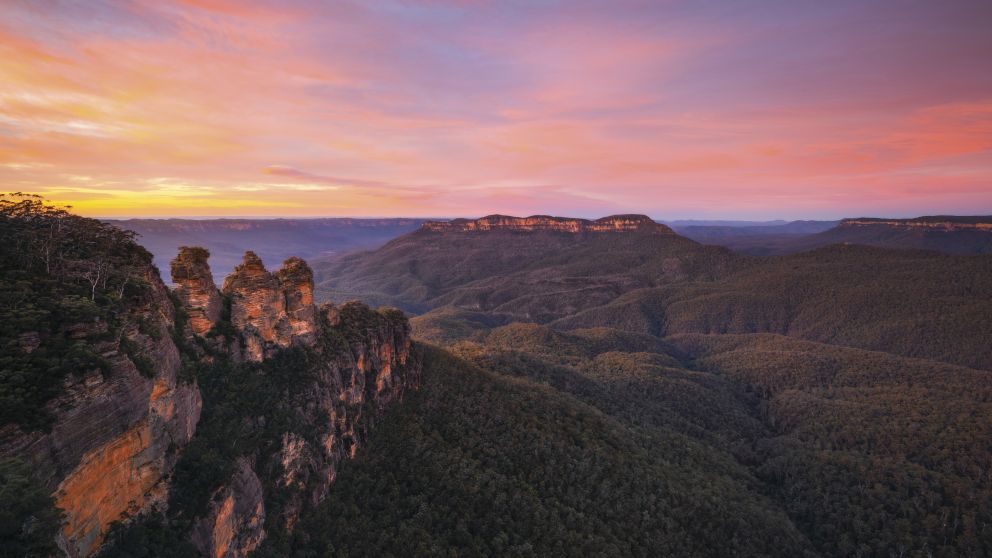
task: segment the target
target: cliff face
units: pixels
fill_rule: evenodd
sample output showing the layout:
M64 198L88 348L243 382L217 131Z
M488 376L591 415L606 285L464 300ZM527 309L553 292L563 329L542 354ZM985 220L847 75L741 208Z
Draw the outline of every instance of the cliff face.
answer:
M182 246L177 257L171 261L171 277L176 286L175 293L188 313L190 327L195 334L202 335L209 331L217 322L221 316L222 300L207 262L210 253L203 248Z
M317 329L316 314L313 305L313 274L305 262L298 258L290 258L275 275L268 272L260 258L252 252L247 252L242 263L224 280L223 293L231 300L231 323L240 333L245 343L245 357L252 361L260 361L275 350L296 344L305 345L312 344Z
M420 363L411 350L409 322L399 311L374 311L359 303L317 308L313 302L313 273L303 260L291 257L276 274L270 274L254 254L247 253L243 264L225 281L224 292L231 300L231 325L236 330L248 361L262 364L281 347L300 347L314 358L297 370L281 371L295 377L279 394L273 394L266 408L247 410L242 422L249 425L266 425L271 419L286 425L252 451L239 457L231 477L212 494L206 513L194 519L192 541L202 554L218 558L245 556L259 546L271 529L291 530L302 510L323 500L336 476L340 461L354 456L377 419L386 408L402 399L406 391L420 386Z
M316 310L313 299L314 281L313 273L308 264L300 258L292 257L285 261L282 268L276 273L276 277L283 294L285 302L286 321L288 324L290 344L295 340L307 344L312 343L317 332Z
M847 219L841 220L840 227L856 227L877 226L910 230L951 231L977 231L992 232L992 217L946 217L926 217L913 219L879 219L869 218Z
M237 464L234 474L229 482L215 494L212 500L209 515L195 525L192 535L193 544L205 555L214 557L243 556L255 549L265 538L265 513L263 487L250 462L242 458Z
M0 455L16 455L33 463L37 475L52 491L58 505L66 514L59 544L70 557L90 556L99 546L110 523L130 514L146 510L161 500L166 490L163 481L176 462L178 451L191 439L200 415L201 399L197 386L176 382L181 358L168 332L175 318L167 290L153 267L144 270L149 292L138 305L132 306L118 339L111 338L96 345L107 363L107 369L80 370L66 379L60 395L48 405L55 419L51 432L24 432L9 426L0 431ZM97 325L73 324L66 327L82 335ZM150 369L140 374L134 359L147 363Z
M645 215L618 215L606 217L593 221L580 219L545 216L516 217L500 215L490 215L476 220L458 219L446 222L438 221L427 221L422 226L422 230L438 232L494 231L498 230L524 232L546 231L577 234L582 233L624 232L644 232L658 234L675 234L668 226L657 223Z
M381 413L420 383L420 362L411 349L409 322L399 311L375 311L357 303L317 308L313 301L313 272L302 259L291 258L273 275L252 252L225 282L223 295L214 284L205 249L184 247L171 265L176 300L189 319L180 332L172 299L154 266L143 268L145 284L115 319L113 330L103 320L64 324L64 337L93 347L105 363L71 373L47 407L54 421L49 431L26 431L16 424L0 425L0 457L14 456L28 462L66 516L57 544L71 558L91 557L103 545L110 523L149 512L179 519L183 537L207 557L241 557L256 549L273 531L291 530L302 510L324 499L343 459L353 457ZM195 474L210 467L188 459L188 446L200 426L200 438L216 446L235 440L224 455L225 466L212 490L201 490L203 508L185 508L177 495L183 463ZM43 342L38 332L25 332L11 341L28 355ZM204 368L241 376L233 390L223 377L201 375ZM204 399L228 410L204 414L208 422L200 422ZM235 412L235 419L219 430L214 419ZM224 304L231 304L230 323L224 315Z

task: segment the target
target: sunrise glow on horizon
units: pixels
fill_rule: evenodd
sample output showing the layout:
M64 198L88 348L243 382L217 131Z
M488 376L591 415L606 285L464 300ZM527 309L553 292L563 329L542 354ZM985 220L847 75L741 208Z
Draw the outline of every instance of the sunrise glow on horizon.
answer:
M240 2L236 0L9 2L0 3L0 178L6 191L38 192L85 215L108 217L229 216L478 216L494 213L598 217L615 213L645 213L657 218L834 218L871 215L992 214L992 3L981 0L942 1L730 2L388 0L368 2Z

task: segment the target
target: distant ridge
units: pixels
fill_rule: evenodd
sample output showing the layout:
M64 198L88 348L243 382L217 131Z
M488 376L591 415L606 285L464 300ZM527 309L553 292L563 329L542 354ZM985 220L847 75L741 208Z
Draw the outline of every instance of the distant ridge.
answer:
M317 218L281 219L138 219L107 221L115 226L138 233L143 246L154 255L156 265L161 269L168 269L170 260L181 246L199 246L210 250L213 271L219 280L241 263L242 256L246 250L252 250L268 265L276 266L291 255L308 260L321 256L329 256L349 251L377 247L400 235L417 230L424 220L409 218Z
M427 221L421 226L422 230L434 232L450 232L503 231L530 232L544 231L572 233L574 234L590 232L645 232L657 234L675 234L672 229L655 221L644 215L629 214L608 216L595 220L538 215L526 217L516 217L496 214L473 220L467 219L456 219L449 221Z
M946 230L946 231L963 230L976 230L992 232L992 216L924 216L915 218L901 219L871 218L851 218L842 220L839 226L844 227L873 226L882 226L911 229Z

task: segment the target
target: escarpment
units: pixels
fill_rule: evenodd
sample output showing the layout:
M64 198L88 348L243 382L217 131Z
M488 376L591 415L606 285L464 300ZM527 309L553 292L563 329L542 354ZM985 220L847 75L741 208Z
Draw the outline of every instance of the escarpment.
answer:
M973 231L992 232L992 216L978 217L934 216L908 219L853 218L842 220L839 226L844 228L863 227L885 227L898 229L938 231Z
M279 348L284 348L294 344L308 345L314 342L317 329L316 314L313 303L313 274L309 267L301 258L290 258L276 274L269 273L258 256L249 251L245 254L243 262L224 281L223 292L231 303L231 324L240 332L245 344L245 355L248 360L259 361Z
M79 368L65 378L59 394L45 405L52 418L51 430L28 431L12 424L0 427L0 457L14 457L28 462L65 514L58 543L65 555L76 558L92 555L100 546L112 522L150 509L164 499L168 478L182 448L192 439L201 411L201 395L195 384L179 381L180 354L169 333L174 328L174 309L167 290L156 270L147 263L134 271L143 287L126 305L112 327L105 321L66 323L62 331L68 339L93 349L100 357L101 363Z
M676 234L668 227L658 223L643 215L616 215L602 218L592 221L584 219L568 218L539 215L527 217L516 217L501 215L491 215L474 220L458 219L450 221L427 221L422 226L422 230L437 232L508 231L521 232L535 232L539 231L568 233L643 232L658 234Z
M71 558L130 555L147 551L139 533L151 521L181 545L178 556L195 552L216 558L246 556L270 538L290 532L301 513L326 498L342 461L355 456L382 412L420 385L420 361L411 342L409 322L398 310L373 310L359 303L314 305L313 273L305 261L291 257L273 274L251 252L218 290L204 248L183 247L170 266L175 289L171 294L141 247L131 244L141 265L121 267L106 290L103 315L89 298L69 297L59 309L88 316L73 321L59 316L57 329L20 331L4 342L25 359L50 357L55 349L67 351L73 367L37 415L51 417L48 425L21 419L0 423L0 458L21 461L65 516L57 538L58 549Z
M209 331L221 317L222 300L207 262L210 253L204 248L182 246L177 257L171 261L171 276L176 287L174 291L188 315L190 327L195 334L202 335Z
M391 405L403 399L407 390L419 388L421 365L411 343L409 322L399 310L373 310L360 303L316 307L313 301L313 273L304 260L290 257L276 273L269 273L256 255L248 252L242 264L225 280L223 295L230 306L230 324L221 321L209 337L234 337L202 346L215 367L202 376L206 400L222 409L210 418L202 444L222 448L226 479L208 493L176 500L169 513L191 525L189 538L202 555L217 557L243 557L257 548L269 536L290 531L302 511L324 500L342 461L355 455L379 416ZM201 455L190 455L180 466L182 479L212 468L215 462L199 461ZM173 489L177 494L187 490L183 480Z

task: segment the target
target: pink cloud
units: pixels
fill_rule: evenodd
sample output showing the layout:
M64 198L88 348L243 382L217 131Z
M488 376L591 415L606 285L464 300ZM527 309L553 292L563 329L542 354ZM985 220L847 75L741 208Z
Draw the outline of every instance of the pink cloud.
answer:
M578 213L599 216L604 208L676 217L717 210L729 216L840 216L871 208L926 213L938 198L964 210L992 211L992 80L985 69L992 42L982 31L988 9L913 5L897 23L860 4L785 9L682 6L621 1L609 6L578 2L566 11L538 4L523 8L488 2L312 3L246 3L223 0L181 0L126 8L87 3L62 10L27 4L0 5L0 162L41 166L0 167L0 179L68 193L65 176L85 176L122 192L155 177L175 177L191 185L208 185L219 206L227 200L239 215L248 202L279 201L286 191L265 193L263 185L318 184L335 189L295 190L309 213L344 214L368 207L390 214Z

